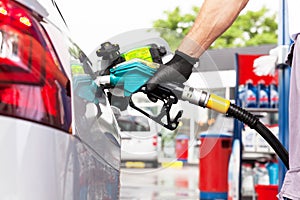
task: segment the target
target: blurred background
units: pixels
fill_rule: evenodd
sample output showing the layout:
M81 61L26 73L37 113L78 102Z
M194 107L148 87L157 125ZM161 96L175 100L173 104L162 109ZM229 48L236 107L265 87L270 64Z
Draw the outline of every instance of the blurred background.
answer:
M103 1L96 1L88 0L84 1L60 0L57 3L67 23L73 37L80 47L88 54L99 44L95 44L95 42L101 43L106 40L114 36L130 30L145 28L151 28L154 26L154 22L161 19L166 20L168 16L168 13L173 13L171 19L176 21L179 20L178 15L182 16L187 15L195 15L194 7L198 8L202 5L202 0L167 0L159 1L161 0L143 1L135 0L121 1L117 0ZM269 11L270 15L277 13L279 5L273 1L267 0L251 0L243 12L244 14L248 11L259 11L265 6ZM174 13L177 7L179 9L178 14ZM188 16L188 20L191 20L192 16ZM190 26L191 24L186 25Z

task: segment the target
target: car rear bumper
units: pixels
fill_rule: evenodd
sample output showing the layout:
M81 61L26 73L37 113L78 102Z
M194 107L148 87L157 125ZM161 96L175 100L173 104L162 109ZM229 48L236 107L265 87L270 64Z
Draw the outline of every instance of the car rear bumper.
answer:
M109 165L99 157L96 157L95 154L75 137L59 130L41 125L31 122L13 118L0 116L0 163L0 199L44 200L77 199L84 198L88 196L103 199L117 199L119 194L119 171Z
M145 153L139 152L133 152L121 151L121 160L124 161L157 161L158 159L158 153L157 151L149 152L143 152Z

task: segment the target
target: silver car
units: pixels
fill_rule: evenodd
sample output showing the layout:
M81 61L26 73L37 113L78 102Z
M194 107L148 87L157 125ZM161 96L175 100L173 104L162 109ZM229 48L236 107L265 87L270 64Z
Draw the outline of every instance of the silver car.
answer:
M93 88L92 84L93 76L93 70L87 57L72 41L68 36L68 30L54 0L50 1L22 0L0 0L0 131L0 199L24 200L101 199L119 199L120 178L120 138L116 121L105 93L101 88Z
M121 115L117 119L120 128L121 140L121 156L122 166L129 167L158 167L158 149L159 144L158 130L158 126L153 121L141 114L134 112Z

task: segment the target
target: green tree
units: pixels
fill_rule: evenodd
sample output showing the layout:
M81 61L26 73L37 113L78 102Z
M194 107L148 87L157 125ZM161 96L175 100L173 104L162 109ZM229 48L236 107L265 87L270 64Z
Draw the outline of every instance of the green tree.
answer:
M225 32L212 44L211 48L220 48L237 47L252 46L264 44L277 44L277 29L276 14L274 13L272 14L266 7L262 7L259 11L248 11L244 14L241 14L229 29ZM190 29L194 21L199 10L199 8L195 7L192 8L192 12L189 14L182 15L178 6L172 11L164 11L165 16L166 14L166 19L159 19L153 22L153 27L158 29L160 32L162 37L169 43L172 50L176 49L184 36L185 36Z
M195 7L192 8L192 13L188 14L182 15L179 7L177 7L172 11L164 11L164 15L166 15L167 19L159 19L153 22L153 27L157 29L160 33L162 38L164 38L169 44L172 50L176 49L185 35L187 34L194 22L196 16L198 12L199 8Z

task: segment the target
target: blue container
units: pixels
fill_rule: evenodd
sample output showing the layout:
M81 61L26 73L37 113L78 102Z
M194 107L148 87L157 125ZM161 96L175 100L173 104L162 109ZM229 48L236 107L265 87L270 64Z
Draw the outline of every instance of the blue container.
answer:
M257 87L258 101L258 107L261 108L268 108L270 107L269 100L269 90L267 86L266 86L264 81L262 80L260 81L259 82Z
M227 195L228 196L227 192L222 193L220 192L200 192L200 200L226 200L228 199Z
M279 170L278 163L276 162L272 162L271 160L271 162L267 164L267 167L269 175L269 181L271 185L278 185L279 181L278 172L279 174Z
M276 84L274 83L273 83L269 85L269 96L270 104L270 108L278 108L279 102L279 97L278 88Z
M245 96L246 92L245 89L245 85L240 85L238 88L238 99L240 100L242 108L243 107L245 107Z
M257 88L253 85L253 81L252 80L248 80L246 83L245 88L245 107L250 108L256 108L258 107L257 102Z

